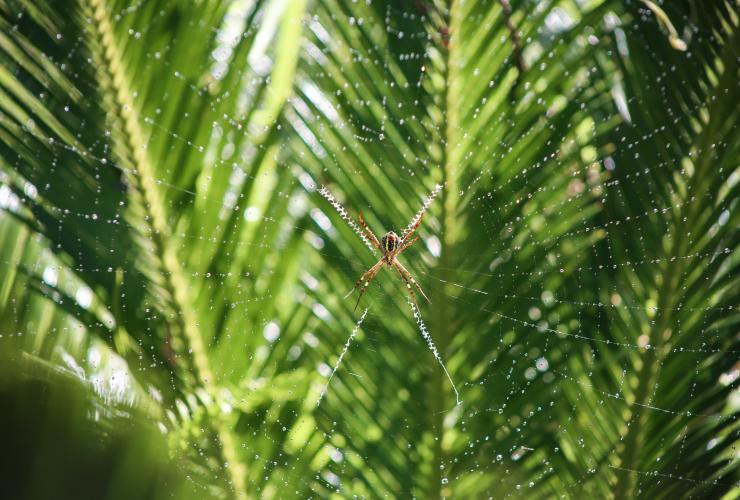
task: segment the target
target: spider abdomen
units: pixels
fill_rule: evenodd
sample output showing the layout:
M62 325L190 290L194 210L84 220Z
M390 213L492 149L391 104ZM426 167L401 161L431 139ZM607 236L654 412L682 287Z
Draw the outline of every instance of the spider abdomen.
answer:
M399 242L399 237L393 232L387 232L381 239L381 245L383 252L387 254L394 252L398 248Z

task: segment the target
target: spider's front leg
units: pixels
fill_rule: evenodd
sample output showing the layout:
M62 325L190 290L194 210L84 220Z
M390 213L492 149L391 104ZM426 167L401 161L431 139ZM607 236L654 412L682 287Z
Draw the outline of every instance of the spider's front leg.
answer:
M409 241L401 245L396 255L399 255L419 239L419 236L416 236L416 237Z
M367 288L372 280L377 274L386 260L382 259L369 269L369 270L365 272L355 284L353 288L345 297L346 299L350 295L362 284L357 302L354 309L356 311L358 305Z
M373 245L380 250L381 248L380 242L364 220L361 212L358 212L359 221Z
M418 221L415 223L409 231L403 238L400 243L399 247L407 247L411 245L418 237L416 238L406 245L407 240L411 237L421 224L424 214L422 213L419 217Z

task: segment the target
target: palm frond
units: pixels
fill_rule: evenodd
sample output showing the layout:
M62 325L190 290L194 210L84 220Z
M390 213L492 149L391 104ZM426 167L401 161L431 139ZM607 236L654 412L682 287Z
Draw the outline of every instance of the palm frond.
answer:
M730 0L699 7L696 2L529 0L370 2L279 0L192 2L93 0L46 3L0 0L0 347L19 370L76 380L105 417L90 432L106 432L125 420L150 419L167 440L170 462L189 478L182 495L215 497L499 497L718 497L737 488L737 332L738 255L737 8ZM344 295L377 257L354 222L360 211L375 233L403 232L424 205L421 240L400 257L432 300L415 309L398 274L381 271L362 299L367 311L360 318ZM443 367L430 355L427 343L436 347ZM131 468L113 465L126 478Z

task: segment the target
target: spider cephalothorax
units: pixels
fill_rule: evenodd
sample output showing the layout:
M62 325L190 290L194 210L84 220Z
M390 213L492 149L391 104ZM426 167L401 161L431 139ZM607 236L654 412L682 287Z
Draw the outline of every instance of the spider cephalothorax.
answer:
M405 283L413 301L418 306L412 285L414 285L425 299L430 302L426 295L407 269L397 260L397 256L419 239L419 236L409 239L421 223L421 215L418 220L403 238L399 237L396 233L392 231L385 234L379 241L364 220L361 213L359 213L359 220L366 235L372 244L382 252L382 257L377 263L362 275L348 295L361 286L360 295L355 306L355 311L359 303L361 298L369 284L384 264L390 267L394 267L398 271Z

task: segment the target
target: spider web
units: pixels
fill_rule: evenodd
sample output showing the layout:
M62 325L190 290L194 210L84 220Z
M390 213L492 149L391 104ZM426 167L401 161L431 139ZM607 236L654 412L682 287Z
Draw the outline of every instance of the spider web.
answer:
M433 89L437 56L427 42L447 34L427 28L436 11L422 2L414 6L371 6L367 8L318 4L303 18L304 44L293 94L279 126L286 138L270 151L278 166L270 173L242 169L240 162L263 153L248 141L234 162L225 137L244 137L239 110L214 122L204 134L198 116L185 116L177 130L155 111L139 113L154 143L179 143L194 157L227 174L232 189L217 197L199 191L208 181L184 182L162 169L155 180L173 211L238 214L246 228L234 235L200 232L203 221L173 230L181 244L212 254L226 247L223 269L203 272L186 268L195 287L211 290L235 279L249 290L228 305L244 317L208 334L208 347L227 364L222 373L235 373L233 406L248 416L241 446L253 492L273 491L283 482L304 495L423 496L434 480L437 493L526 497L528 491L549 492L549 484L574 497L605 494L618 473L627 473L643 491L691 486L702 492L735 487L736 453L709 477L691 473L691 449L733 449L730 427L738 411L737 340L729 340L726 323L736 322L737 305L707 288L714 300L664 303L639 289L652 275L681 270L676 279L688 282L693 266L720 274L712 264L729 255L736 261L736 232L680 255L655 238L655 227L678 228L681 217L722 198L703 229L711 237L735 221L737 165L723 168L714 187L685 194L654 182L670 172L680 187L692 183L692 169L650 151L653 144L684 148L667 121L653 122L631 116L658 94L671 115L694 119L706 115L710 102L697 101L677 110L664 81L677 72L657 49L647 49L660 78L644 85L650 95L637 94L623 79L588 76L624 70L615 60L629 60L628 41L652 47L640 30L627 28L627 15L603 9L589 22L601 28L572 30L592 12L589 2L523 7L519 15L542 15L539 31L502 44L511 63L537 68L544 84L556 85L548 71L548 54L559 57L561 44L593 62L570 89L547 93L539 82L519 81L511 70L488 74L484 64L457 69L472 81L487 81L471 120L443 133L452 117L439 118L441 106L430 89L418 103L419 88ZM428 310L402 307L406 294L394 277L379 276L363 298L369 305L357 319L341 295L370 263L362 245L376 252L354 219L361 209L376 234L410 218L402 237L425 215L419 244L404 255L406 265L435 296ZM30 264L52 301L95 313L79 317L78 331L93 335L92 324L115 325L117 320L79 275L119 275L127 283L133 268L63 261L48 248L37 251ZM257 40L250 54L250 81L265 82L272 63L270 41L284 7L270 2L258 27L243 27L250 9L239 3L209 28L218 42L209 66L197 69L217 80L226 69L237 38L253 31ZM101 346L92 346L76 357L65 351L61 362L113 399L134 404L144 393L157 394L158 389L117 356L106 365ZM628 428L660 415L678 429L641 469L619 465ZM31 201L66 186L58 179L41 186L16 176L16 167L4 161L0 179L0 221L6 224ZM168 83L186 81L186 63L166 58L179 40L149 51L144 46L153 29L137 25L125 40L152 59L163 62ZM127 172L111 150L86 148L56 139L55 161L77 156L101 171ZM108 211L49 208L69 231L82 221L127 227L125 206ZM523 103L545 99L535 108L547 121L531 120L523 131L488 102L507 103L506 88L518 89ZM444 133L456 137L466 153L451 160L443 183L438 148L446 149ZM298 254L295 288L280 281L282 270L273 263L291 250ZM632 386L648 361L662 375L642 399ZM193 99L210 108L236 89L220 88L212 95L190 82ZM706 405L702 391L710 374L726 395L721 406ZM134 22L148 2L133 2L110 12L119 22ZM689 375L688 392L678 397L667 383L677 364ZM642 331L672 311L675 318L655 338ZM228 265L252 251L260 256L233 274ZM688 430L700 420L718 425L699 439ZM641 26L658 23L648 8L633 22ZM440 196L463 200L451 216ZM600 428L614 414L623 417L618 430ZM153 312L144 322L154 330L161 328L161 317ZM723 264L732 290L738 285L732 265ZM244 84L245 99L258 95L257 85ZM246 184L254 186L245 206L239 195ZM445 260L450 241L457 241L454 261ZM217 293L199 307L218 307ZM557 122L560 113L572 109L571 121ZM687 165L696 163L697 150L685 154ZM163 432L175 432L178 422L166 421ZM486 479L480 490L469 485L478 477ZM579 105L595 111L586 117L578 114ZM492 20L482 16L470 20L471 26ZM477 130L478 119L495 135ZM291 298L268 308L276 296ZM517 24L509 6L508 28ZM718 91L737 92L732 82ZM673 462L660 461L663 447ZM378 29L386 45L375 45ZM61 73L73 71L52 60ZM103 191L91 206L104 203ZM310 315L297 330L291 325ZM155 372L154 364L136 369Z
M459 393L427 329L416 304L412 301L416 299L412 295L409 303L422 336L430 350L448 379L455 393L456 405L461 405ZM322 186L319 192L332 206L339 215L372 251L372 246L365 234L348 215L346 209L339 204L327 188ZM406 237L419 223L434 199L443 188L439 183L425 199L420 209L403 232L401 237L403 241ZM329 378L330 382L348 349L350 344L367 313L368 309L366 308L354 328ZM328 386L328 382L319 399L319 404ZM407 280L406 285L411 294L411 284Z

